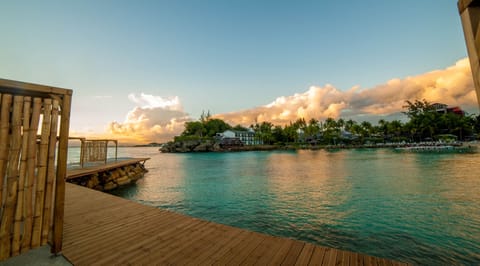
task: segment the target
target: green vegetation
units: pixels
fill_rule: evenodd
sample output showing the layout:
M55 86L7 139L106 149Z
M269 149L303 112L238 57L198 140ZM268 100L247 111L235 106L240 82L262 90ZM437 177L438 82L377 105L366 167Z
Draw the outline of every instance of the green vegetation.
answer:
M213 138L215 134L233 128L229 124L220 119L212 119L210 113L208 112L205 114L203 111L199 121L187 122L185 124L185 129L182 133L180 137L194 139L209 138Z
M390 142L411 142L437 140L447 141L454 140L474 140L480 131L480 116L466 115L460 115L453 113L443 113L437 112L433 105L425 100L413 102L406 101L404 113L409 120L405 123L399 120L387 121L381 118L375 126L368 121L358 122L350 120L327 118L324 122L314 119L306 120L301 118L284 126L275 125L269 122L255 123L250 126L262 140L264 144L285 145L297 144L328 145L345 144L349 145L383 143ZM175 137L175 141L212 139L216 134L227 130L245 131L249 129L238 124L233 127L220 119L212 119L209 112L203 112L199 121L185 122L185 129L180 136Z
M413 140L418 141L428 139L436 139L440 136L447 134L455 135L458 140L466 140L479 132L480 128L480 116L471 116L467 115L463 116L452 113L440 113L435 110L431 104L424 100L419 102L418 100L414 102L406 101L407 112L404 112L410 120L402 127L406 136L408 136Z

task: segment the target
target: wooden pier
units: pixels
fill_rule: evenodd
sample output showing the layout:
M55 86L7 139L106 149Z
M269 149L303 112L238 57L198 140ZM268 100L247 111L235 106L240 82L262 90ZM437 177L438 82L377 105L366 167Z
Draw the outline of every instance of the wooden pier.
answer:
M98 164L86 163L80 168L71 168L67 171L66 180L71 183L102 191L106 191L114 189L118 187L128 185L134 183L139 179L143 177L144 173L148 172L144 166L145 161L149 160L151 158L131 158L127 159L117 159L110 161L105 160L105 163Z
M223 265L268 265L408 265L389 260L356 253L318 246L300 241L266 235L202 220L144 205L87 188L66 183L66 192L63 255L75 265L162 265L166 264Z
M67 180L76 178L101 172L108 171L113 169L122 167L126 165L130 165L138 163L142 163L142 164L146 161L150 159L151 158L130 158L128 159L120 159L110 163L95 165L94 166L81 168L73 169L68 170L66 178Z

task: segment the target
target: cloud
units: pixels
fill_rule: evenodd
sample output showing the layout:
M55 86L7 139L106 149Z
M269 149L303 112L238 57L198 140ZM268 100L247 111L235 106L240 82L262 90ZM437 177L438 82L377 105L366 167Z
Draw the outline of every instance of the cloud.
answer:
M133 102L140 106L142 108L148 108L152 109L155 108L159 108L169 110L174 110L181 111L182 109L178 96L173 97L169 98L163 98L159 96L156 96L142 93L138 96L132 93L128 95L128 98Z
M478 110L470 67L467 57L447 68L401 79L392 79L383 84L370 88L362 89L359 85L345 91L328 84L322 87L318 86L311 86L307 91L288 96L279 97L269 104L241 111L215 115L214 118L220 118L233 125L239 124L248 126L256 122L270 121L275 124L283 125L302 117L308 120L312 118L321 120L331 117L336 119L340 117L360 121L369 120L378 122L378 116L390 117L394 114L401 112L406 100L425 99L430 102L441 102L450 105L458 105L465 109ZM166 142L183 131L185 122L191 121L189 114L185 113L178 97L172 97L168 98L141 93L128 95L129 100L137 106L128 112L123 122L110 122L107 127L107 136L86 134L89 138L97 137L118 139L122 144L133 143Z
M178 97L166 98L142 93L139 95L131 94L127 97L138 106L129 111L124 122L119 122L113 121L106 127L110 138L115 138L120 140L125 143L133 143L164 142L171 140L174 136L179 134L184 128L184 123L191 120L186 112L184 112Z
M432 71L427 73L402 79L392 79L383 84L367 89L362 89L356 86L346 91L340 90L329 84L322 87L312 86L306 92L287 96L281 96L269 104L246 110L216 115L215 117L222 119L234 125L238 124L247 125L257 122L269 121L275 124L285 124L302 117L308 120L312 118L319 119L346 117L352 118L368 116L384 116L403 111L406 100L417 100L425 99L430 102L440 102L452 105L457 105L467 109L477 108L476 98L468 57L460 60L453 65L445 69Z

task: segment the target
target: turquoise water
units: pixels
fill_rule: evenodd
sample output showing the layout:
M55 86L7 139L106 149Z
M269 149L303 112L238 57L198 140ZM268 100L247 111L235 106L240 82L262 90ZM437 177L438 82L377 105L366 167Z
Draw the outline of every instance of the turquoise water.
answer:
M480 265L480 154L431 154L397 153L388 149L324 151L299 151L178 154L160 154L157 148L121 148L119 156L152 157L146 165L150 172L134 186L119 190L114 193L135 201L216 222L274 235L298 239L317 244L423 265L450 265L455 264Z

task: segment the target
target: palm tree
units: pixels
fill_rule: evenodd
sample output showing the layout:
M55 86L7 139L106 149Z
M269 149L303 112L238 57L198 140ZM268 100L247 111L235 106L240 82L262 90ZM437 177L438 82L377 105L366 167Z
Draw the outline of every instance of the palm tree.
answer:
M319 121L313 118L311 118L306 128L305 129L305 134L307 138L312 138L316 136L320 131Z
M363 133L366 134L365 137L370 136L373 132L373 127L371 123L367 121L363 121L361 124L361 125L363 129Z
M345 124L345 120L341 118L339 118L336 123L337 123L337 127L340 129L344 129Z
M355 124L356 126L356 122L351 119L350 119L346 121L345 122L344 129L347 131L352 132L352 129Z
M382 134L385 137L388 133L387 134L389 122L384 120L385 119L380 119L378 122L378 133Z
M388 122L387 130L387 134L392 135L393 135L398 138L401 134L402 130L402 126L403 128L401 121L397 120L394 120L389 123Z
M324 123L323 136L325 140L329 143L331 143L335 144L335 140L340 137L340 130L336 121L332 118L327 118Z

